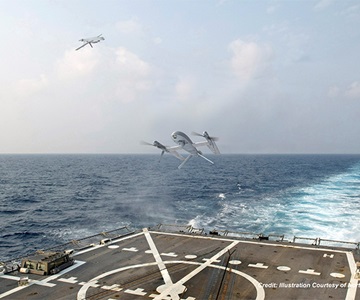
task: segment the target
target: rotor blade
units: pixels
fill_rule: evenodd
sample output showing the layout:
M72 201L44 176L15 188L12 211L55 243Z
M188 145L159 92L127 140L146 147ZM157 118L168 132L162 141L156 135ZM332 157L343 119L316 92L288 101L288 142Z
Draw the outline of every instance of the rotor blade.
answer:
M89 45L93 48L92 44L89 42Z
M153 145L154 144L150 143L144 141L140 141L141 146L142 145L146 145L153 146Z
M198 133L193 131L192 134L193 135L197 136L201 136L204 137L203 134Z
M206 138L207 137L203 134L198 133L196 132L192 132L192 135L199 136ZM212 140L217 141L218 139L218 137L214 137L208 136L208 138L210 138Z

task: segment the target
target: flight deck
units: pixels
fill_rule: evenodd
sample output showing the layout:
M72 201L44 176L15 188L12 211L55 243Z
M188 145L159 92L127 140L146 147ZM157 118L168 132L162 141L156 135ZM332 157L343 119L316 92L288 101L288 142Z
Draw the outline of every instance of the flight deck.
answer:
M360 299L359 288L359 248L354 249L303 244L280 240L238 238L224 235L215 231L210 233L198 232L185 226L160 226L152 229L146 228L136 231L125 230L117 235L105 234L101 240L85 241L76 241L63 245L61 250L71 255L73 264L57 273L45 276L36 274L4 265L3 271L0 275L0 299L104 299L108 300L121 299L175 299L190 300L223 299Z

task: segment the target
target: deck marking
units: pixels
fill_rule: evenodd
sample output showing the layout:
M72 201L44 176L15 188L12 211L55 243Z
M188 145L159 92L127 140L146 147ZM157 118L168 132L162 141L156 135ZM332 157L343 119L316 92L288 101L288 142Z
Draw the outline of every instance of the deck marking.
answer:
M193 277L199 273L206 268L232 248L236 246L238 243L238 241L233 241L231 244L226 247L202 264L197 268L191 272L175 283L169 286L161 292L158 296L154 298L154 300L158 300L163 299L168 295L170 294L173 289L179 289L180 286L184 286L184 282L185 283Z
M358 281L359 280L355 279L356 269L356 265L354 257L352 252L346 252L346 254L348 261L350 269L351 275L345 300L350 300L355 299L357 288Z
M34 284L40 285L42 286L53 287L57 284L51 283L48 282L58 278L62 275L80 266L86 262L82 261L78 261L76 260L73 265L65 269L54 275L48 277L43 280L33 280L29 279L29 284L24 286L17 287L6 292L2 294L0 294L0 298L2 298L16 292L20 290L28 287ZM20 277L14 276L4 275L0 275L0 277L15 280L20 280Z
M21 277L17 276L9 275L0 275L0 278L3 278L12 280L19 281Z
M140 296L144 296L148 293L144 292L143 293L144 289L140 288L138 288L135 290L128 289L123 292L127 293Z
M119 245L109 245L108 248L111 249L115 249L119 248Z
M269 267L267 266L265 266L264 263L257 263L255 264L248 264L249 267L257 268L266 269Z
M0 294L0 298L2 298L10 295L14 293L23 289L27 288L29 285L25 286L20 286L10 290L4 293Z
M166 291L164 296L170 296L172 300L178 300L180 299L179 294L183 292L185 287L178 285L180 286L174 286L174 285L171 278L169 273L163 261L149 232L147 228L144 228L143 231L151 251L157 264L164 281L165 284L157 288L158 289L162 290L163 289ZM154 298L157 299L163 299L161 298ZM161 296L163 293L162 291Z
M154 298L159 295L157 294L151 294L147 297L152 298ZM169 297L163 299L166 300L168 299L171 300L171 298ZM181 298L180 298L180 300L185 300Z
M287 272L285 271L289 271L292 269L290 267L286 266L279 266L278 265L277 270Z
M85 261L79 261L75 260L74 264L72 266L68 267L65 269L54 275L50 276L43 280L41 281L44 282L48 282L54 280L67 273L79 267L84 264L85 264Z
M48 287L53 287L57 285L53 283L49 283L44 281L39 280L35 280L29 279L29 285L31 284L35 284Z
M211 262L219 263L222 261L220 260L214 260ZM207 258L204 258L201 260L206 261L211 260Z
M193 259L197 258L197 255L186 255L185 258L188 259Z
M77 300L86 300L86 293L91 284L103 278L120 272L137 268L141 268L151 266L155 266L158 264L155 262L150 262L152 263L147 263L135 265L130 265L116 269L103 273L99 275L87 282L84 282L82 287L78 292L77 296ZM256 279L245 273L235 269L227 268L226 270L230 272L240 276L252 283L257 293L256 300L261 300L265 299L265 293L264 289L260 283ZM181 264L198 265L201 267L203 264L199 262L191 261L167 261L166 264ZM213 264L209 264L209 267L218 269L225 270L224 266L215 265ZM158 296L157 294L153 297Z
M71 283L74 284L78 282L77 277L72 277L68 278L60 278L56 280L67 283Z
M240 260L232 260L228 262L230 263L228 264L237 265L238 265L242 263Z
M168 253L161 253L162 256L176 257L179 256L174 253L175 252L170 252Z
M0 298L2 298L12 294L18 291L26 288L34 284L35 284L48 287L53 287L57 285L55 284L46 282L48 281L46 280L41 280L43 281L29 279L27 285L21 286L16 287L1 294L0 293ZM22 278L21 277L8 275L1 275L0 277L2 278L14 280L18 281Z
M316 275L318 276L322 273L317 272L316 273L314 269L307 269L306 271L302 270L299 270L298 272L303 274Z
M355 297L356 291L356 287L355 289L351 288L349 288L347 292L347 298L345 299L354 299ZM299 247L292 247L284 246L282 247L293 248L301 248L305 249L307 248ZM325 255L322 257L330 257L331 259L331 254L324 254ZM342 250L343 251L334 251L337 252L346 254L346 252ZM351 273L352 271L352 267L349 259L350 269ZM309 250L316 250L320 251L320 249L315 249L309 248ZM319 256L321 257L323 254L323 253L318 253L320 254ZM165 262L166 266L168 263L169 262ZM351 255L352 257L352 255L349 251L349 255ZM239 241L242 243L243 243L243 241ZM355 282L356 283L357 283L356 279ZM199 237L202 238L204 237ZM325 250L328 251L330 250ZM274 244L273 246L275 246ZM326 258L325 260L327 260ZM352 259L353 261L353 258Z
M196 298L189 296L186 298L182 298L179 300L196 300ZM151 294L150 293L149 298L154 298L159 295L156 294ZM169 298L163 298L165 299L172 300Z
M330 277L331 276L335 278L343 278L346 276L344 274L340 273L330 273Z
M91 280L87 282L80 282L79 285L90 287L94 287L96 288L100 286L100 284L96 283L99 281L95 280Z
M131 248L122 248L123 251L136 252L138 252L138 249L134 247L129 247Z
M119 284L114 284L110 286L105 285L101 287L102 289L116 291L121 291L122 289Z

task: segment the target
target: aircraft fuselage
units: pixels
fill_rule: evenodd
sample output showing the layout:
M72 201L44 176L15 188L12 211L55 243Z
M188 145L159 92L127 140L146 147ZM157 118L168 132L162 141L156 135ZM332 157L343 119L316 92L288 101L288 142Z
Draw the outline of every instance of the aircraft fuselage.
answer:
M98 38L94 38L82 39L80 41L87 43L97 43L105 39L102 37Z
M176 131L171 134L171 136L172 138L175 143L182 147L182 149L188 152L192 155L197 155L201 154L199 152L193 144L192 140L184 133L180 131Z

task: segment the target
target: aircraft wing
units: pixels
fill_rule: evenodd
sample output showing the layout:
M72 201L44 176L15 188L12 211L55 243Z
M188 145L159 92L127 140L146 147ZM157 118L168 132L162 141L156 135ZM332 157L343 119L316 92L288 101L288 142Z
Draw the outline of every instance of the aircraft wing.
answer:
M172 151L180 150L183 148L179 145L176 146L166 147L167 150Z
M179 146L175 146L173 147L166 147L166 148L168 152L169 153L171 154L180 160L184 161L186 159L175 150L180 149L182 148Z
M88 42L85 43L76 49L75 48L76 51L80 49L90 43Z
M196 142L192 144L196 147L202 146L206 146L215 154L220 154L220 152L216 144L213 140L206 140L208 141Z
M208 144L208 141L204 141L200 142L196 142L192 144L196 147L203 146L208 146L209 142Z

